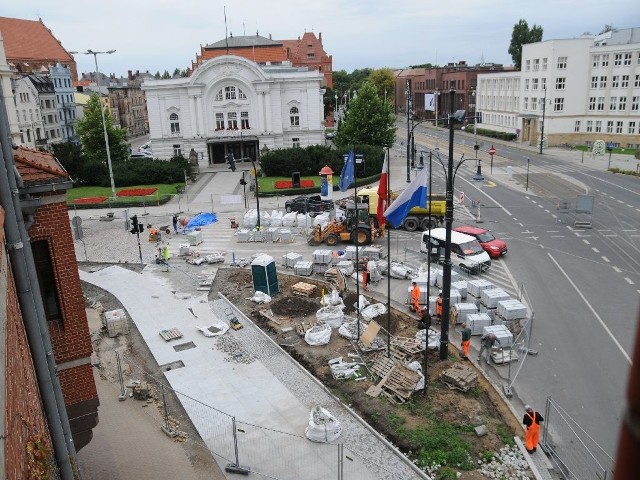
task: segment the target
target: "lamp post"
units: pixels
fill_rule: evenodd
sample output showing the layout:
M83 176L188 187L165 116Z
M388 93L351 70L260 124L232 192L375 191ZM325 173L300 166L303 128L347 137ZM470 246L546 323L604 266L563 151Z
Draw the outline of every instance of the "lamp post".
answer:
M479 181L483 181L484 177L482 176L481 165L481 159L478 158L478 154L479 146L477 140L477 125L478 117L477 113L476 94L475 89L472 93L474 110L474 145L475 157L477 166L477 170L476 174L472 179Z
M96 69L96 80L100 102L100 109L102 120L105 143L107 158L107 162L110 179L112 194L112 199L116 198L115 186L110 151L104 108L101 101L100 78L100 74L97 59L97 55L102 54L112 54L117 50L99 51L94 51L88 48L86 52L68 52L74 54L81 53L87 55L93 55Z
M546 86L545 84L544 91L544 95L542 109L542 120L541 131L540 144L539 153L541 154L543 153L544 135L545 122L546 102Z
M407 144L406 148L407 152L407 171L406 182L410 184L410 160L411 140L413 131L413 127L411 125L411 86L410 81L408 78L406 81L407 113Z
M338 119L338 97L337 92L334 96L335 102L334 121L337 127Z
M436 89L435 96L435 126L438 127L438 107L440 92L437 90Z

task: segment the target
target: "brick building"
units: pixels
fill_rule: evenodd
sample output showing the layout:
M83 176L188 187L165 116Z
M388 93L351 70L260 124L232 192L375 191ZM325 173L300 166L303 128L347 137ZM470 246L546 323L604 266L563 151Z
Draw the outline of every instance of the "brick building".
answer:
M137 72L134 74L130 69L126 81L115 84L111 84L108 88L109 96L109 110L114 124L126 130L128 138L144 135L149 133L149 127L146 98L141 86L146 76Z
M15 165L21 180L19 189L22 212L28 231L38 285L42 300L44 314L54 355L56 368L75 449L79 450L92 439L92 430L98 423L97 411L99 403L90 360L92 348L66 204L65 191L72 186L68 174L51 154L22 147L13 150ZM30 321L22 317L14 284L12 268L7 257L0 258L2 293L7 315L7 328L4 344L6 363L2 375L5 379L4 408L6 440L5 451L7 478L23 478L30 460L25 448L29 442L44 441L45 449L51 450L41 398L46 393L41 392L36 382L31 350L25 340L24 322Z

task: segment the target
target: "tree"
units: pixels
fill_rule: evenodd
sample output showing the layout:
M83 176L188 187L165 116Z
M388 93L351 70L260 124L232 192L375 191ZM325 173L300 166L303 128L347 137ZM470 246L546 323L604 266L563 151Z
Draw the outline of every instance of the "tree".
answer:
M392 101L395 82L395 78L392 70L388 68L381 68L373 71L368 78L368 82L372 84L376 90L379 98L384 99L389 99L386 101Z
M155 79L160 79L161 77L161 75L159 71L158 70L154 76Z
M74 180L78 179L81 175L82 166L84 162L83 160L82 149L80 145L69 141L62 143L52 144L53 153L71 177Z
M522 46L526 44L538 42L542 41L543 31L542 26L533 25L530 30L528 24L525 19L520 19L513 29L511 41L508 52L511 56L515 66L519 70L521 69L522 55Z
M612 25L605 24L605 25L601 31L600 31L599 35L612 31L612 32L616 31L615 27Z
M363 144L375 146L385 146L393 144L395 137L395 119L391 105L379 97L374 86L366 81L357 91L357 96L349 102L347 114L345 120L341 125L336 136L336 144L344 148L355 144Z
M102 117L100 110L103 107L98 94L96 93L89 98L84 113L84 118L77 121L77 131L82 147L83 153L85 160L92 162L94 161L106 164L107 158ZM105 113L105 122L109 141L110 153L112 162L126 161L129 157L129 147L126 141L126 131L122 129L113 126L110 114L107 110Z

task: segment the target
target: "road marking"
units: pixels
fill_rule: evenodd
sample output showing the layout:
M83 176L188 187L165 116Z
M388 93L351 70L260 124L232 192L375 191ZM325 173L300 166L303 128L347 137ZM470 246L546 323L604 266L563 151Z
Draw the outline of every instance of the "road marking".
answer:
M622 204L625 203L621 200L617 200L618 203Z
M610 234L606 235L602 235L605 237L618 237L618 235L616 234Z
M624 280L627 281L628 284L633 285L635 284L630 278L626 277L624 277Z
M635 232L639 230L635 229L624 229L621 231L626 232Z
M554 218L556 218L558 217L554 214L550 215Z
M592 246L592 251L593 249L594 253L599 253L599 250L597 248L593 247Z
M588 240L584 239L583 238L583 242L587 245L591 244L590 243Z
M537 202L535 200L531 199L532 203L537 204Z
M530 236L529 237L525 237L525 238L534 240L535 241L540 237Z
M549 213L551 212L547 209L543 210L547 213Z
M548 230L547 233L559 233L559 231L551 230L553 231Z
M604 262L609 263L610 263L610 260L605 256L603 256L601 257Z
M605 331L610 337L623 355L630 365L632 364L631 360L628 354L627 354L609 329L578 288L568 275L557 262L552 255L548 253L549 258L554 262L557 267L565 277L570 284L572 285L576 292L581 298L599 322Z
M621 269L615 266L612 267L615 272L617 273L621 273Z
M565 236L563 235L552 235L551 238L565 238Z
M545 207L541 204L538 204L538 207L542 209Z
M627 204L626 205L627 207L632 208L633 208L633 205Z
M486 181L488 182L484 184L484 186L492 188L497 186L497 184L495 182L491 181Z
M529 230L527 230L520 233L523 233L521 234L533 233L535 233Z

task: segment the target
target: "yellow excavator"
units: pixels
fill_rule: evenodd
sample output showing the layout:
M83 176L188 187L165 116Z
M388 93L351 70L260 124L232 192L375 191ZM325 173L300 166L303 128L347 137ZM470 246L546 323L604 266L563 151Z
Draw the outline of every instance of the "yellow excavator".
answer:
M345 218L342 220L331 220L325 226L319 225L315 227L308 240L308 245L319 245L324 243L328 246L334 246L342 242L351 242L357 245L367 245L371 244L373 240L384 235L384 227L380 228L376 227L370 218L368 204L360 203L356 205L353 201L345 205Z

